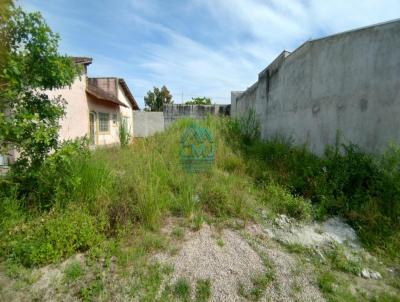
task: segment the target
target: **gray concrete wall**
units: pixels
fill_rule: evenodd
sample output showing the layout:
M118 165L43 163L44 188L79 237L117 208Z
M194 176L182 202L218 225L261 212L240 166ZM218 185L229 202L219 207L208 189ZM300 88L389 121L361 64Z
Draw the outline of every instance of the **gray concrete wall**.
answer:
M155 112L137 111L133 111L133 133L134 137L147 137L164 130L164 119L163 112Z
M232 112L233 116L243 116L250 108L254 108L261 123L261 132L264 140L278 135L293 139L296 144L308 144L312 151L322 155L326 145L334 145L337 129L341 132L343 142L352 142L369 152L381 153L391 141L400 143L400 21L387 23L347 32L320 39L306 42L292 53L284 52L260 74L256 83L244 92L232 92L231 98Z
M230 115L230 105L220 105L216 104L212 105L197 105L175 104L171 104L167 105L164 105L164 114L165 126L166 126L180 118L188 118L201 119L206 117L210 114L220 116Z
M208 114L220 116L230 115L230 105L196 105L174 104L169 105L164 105L164 112L133 111L133 129L134 137L147 137L159 132L163 131L166 126L180 118L186 118L201 119L207 117Z

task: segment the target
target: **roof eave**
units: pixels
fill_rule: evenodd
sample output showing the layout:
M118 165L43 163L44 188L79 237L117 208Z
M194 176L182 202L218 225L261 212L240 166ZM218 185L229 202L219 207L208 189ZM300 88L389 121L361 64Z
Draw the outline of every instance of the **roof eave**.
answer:
M120 78L119 80L118 78L118 82L121 86L124 91L125 94L132 106L133 111L134 110L138 110L140 109L137 103L128 86L124 79Z
M125 106L123 107L128 107L127 105L117 99L116 99L109 95L105 92L104 91L100 91L101 89L97 87L89 87L89 85L86 89L86 92L91 95L100 100L110 102L116 105Z

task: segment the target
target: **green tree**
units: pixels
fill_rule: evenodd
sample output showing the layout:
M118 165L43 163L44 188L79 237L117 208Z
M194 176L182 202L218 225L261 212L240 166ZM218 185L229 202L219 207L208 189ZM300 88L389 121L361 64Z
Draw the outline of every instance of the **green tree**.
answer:
M162 86L162 88L160 89L156 87L153 88L153 91L149 91L147 92L147 96L144 97L145 104L149 111L163 111L163 105L166 104L171 104L173 103L172 98L172 96L166 86Z
M188 101L184 104L193 105L211 105L211 99L206 97L195 97L197 98L192 98L192 100L190 101Z
M39 12L27 13L20 8L15 8L10 0L1 7L1 15L7 17L0 20L0 44L2 48L0 62L0 151L15 149L19 152L20 156L13 168L22 172L31 171L41 166L50 151L56 149L58 145L59 120L65 113L65 101L60 97L51 98L43 91L64 87L72 84L73 80L79 73L79 69L69 57L60 55L58 51L59 36L51 31Z

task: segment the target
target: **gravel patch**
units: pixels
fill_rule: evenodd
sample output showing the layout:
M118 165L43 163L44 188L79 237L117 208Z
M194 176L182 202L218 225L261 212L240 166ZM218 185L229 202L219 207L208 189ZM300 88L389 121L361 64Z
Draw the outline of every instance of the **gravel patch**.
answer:
M241 236L233 231L229 230L224 230L217 236L223 243L223 245L217 243L215 234L209 225L205 225L202 229L197 232L189 232L186 236L187 240L183 243L182 247L176 256L172 257L164 254L159 254L154 258L158 261L170 264L174 266L174 273L171 281L173 282L180 278L185 278L190 281L193 287L197 279L210 279L212 288L210 301L246 301L238 295L238 287L239 281L245 285L249 285L250 279L256 275L262 273L265 269L261 258Z
M275 280L267 290L263 301L289 302L290 301L302 301L306 302L317 301L325 301L325 300L313 280L310 280L310 276L314 276L312 273L303 267L299 266L299 264L293 257L286 253L277 249L265 249L268 257L275 267Z

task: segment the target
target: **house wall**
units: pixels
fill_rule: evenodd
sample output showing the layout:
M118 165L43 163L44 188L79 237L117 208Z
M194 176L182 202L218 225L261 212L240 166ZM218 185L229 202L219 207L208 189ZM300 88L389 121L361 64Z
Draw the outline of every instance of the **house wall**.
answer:
M129 107L125 107L121 106L120 107L121 114L124 118L125 116L128 123L128 128L132 138L134 135L134 125L133 127L134 119L133 112L134 112L131 104L119 84L118 95L118 99L122 102L128 106Z
M400 20L307 42L289 55L282 56L280 60L261 73L257 83L243 93L233 92L231 98L234 116L242 116L248 112L250 108L254 108L261 123L261 132L264 140L278 135L293 139L295 144L307 144L315 154L322 154L326 145L334 145L338 129L341 134L342 141L358 144L365 151L379 153L383 151L391 140L400 144L400 57L398 51L400 47Z
M98 100L85 92L87 76L84 73L81 78L77 78L70 87L47 92L50 97L55 97L61 95L67 101L66 112L66 116L61 120L60 140L72 139L89 135L89 114L92 110L97 113L97 120L99 112L110 113L110 130L107 134L98 132L97 141L97 145L115 144L119 144L119 132L118 123L113 123L112 114L117 114L117 122L123 116L127 117L128 125L132 136L133 134L133 115L131 105L121 88L114 84L118 82L113 77L109 82L102 78L95 79L102 89L117 96L119 100L129 107L125 107ZM97 130L98 128L98 120L97 122Z
M97 140L96 145L110 145L119 143L119 136L118 119L120 115L119 105L115 104L116 105L106 102L102 102L88 95L87 100L88 98L89 112L95 112L97 117L97 122L96 126L97 130ZM109 113L109 132L99 132L99 113ZM114 123L112 117L113 114L117 114L117 123ZM89 121L87 127L87 134L89 131Z
M88 134L89 116L89 109L88 104L86 101L86 94L85 90L86 86L86 73L80 76L82 77L77 77L70 87L66 87L61 89L46 91L49 97L56 97L60 95L67 101L65 117L61 120L60 124L61 128L59 133L60 137L60 140L65 140L83 136Z

